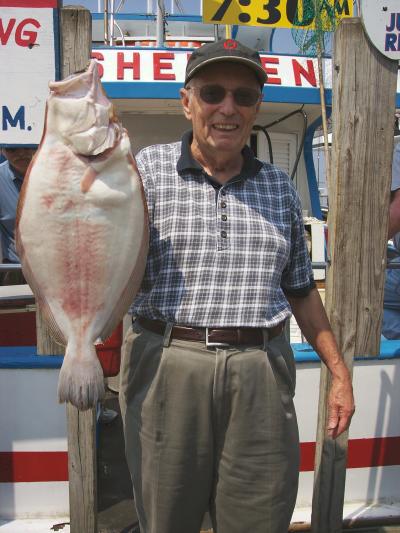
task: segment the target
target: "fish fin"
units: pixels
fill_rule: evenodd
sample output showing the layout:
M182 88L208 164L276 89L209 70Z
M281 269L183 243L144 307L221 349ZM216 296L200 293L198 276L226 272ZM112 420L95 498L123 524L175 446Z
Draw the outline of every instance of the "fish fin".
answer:
M83 344L84 353L79 352L75 343L69 342L66 349L66 353L64 359L60 372L58 384L58 397L59 403L69 402L77 408L82 411L95 407L98 401L104 397L105 392L103 371L94 347L92 343Z
M144 228L141 245L136 262L127 283L118 300L118 303L107 321L105 326L100 334L101 339L104 341L111 335L131 305L140 287L144 273L147 260L149 233L147 221L146 220Z
M48 303L41 293L35 279L34 275L27 259L26 259L21 240L19 240L19 253L24 276L30 286L44 318L47 324L51 334L55 342L63 346L66 346L67 342L66 338L59 327L56 321Z
M67 342L65 337L61 331L47 302L44 298L40 298L40 308L45 319L49 330L55 342L63 346L66 346Z
M89 191L98 174L95 169L91 166L89 165L84 174L81 180L80 184L81 192L86 193Z

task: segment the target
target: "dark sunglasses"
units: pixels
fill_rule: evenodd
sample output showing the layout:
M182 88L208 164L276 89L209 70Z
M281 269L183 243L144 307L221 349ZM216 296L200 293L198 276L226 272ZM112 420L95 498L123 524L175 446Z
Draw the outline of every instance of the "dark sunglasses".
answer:
M188 89L194 89L199 91L200 98L206 103L213 105L221 103L225 98L227 93L231 92L235 103L239 106L250 107L255 105L259 101L261 93L254 88L240 87L230 91L224 88L223 86L215 84L205 85L199 88L194 86L186 88Z

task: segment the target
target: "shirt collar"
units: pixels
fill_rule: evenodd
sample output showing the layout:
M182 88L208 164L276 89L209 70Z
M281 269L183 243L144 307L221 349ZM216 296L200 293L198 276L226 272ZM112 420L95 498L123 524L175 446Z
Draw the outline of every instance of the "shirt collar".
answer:
M11 171L12 175L12 177L13 181L18 180L23 181L24 177L24 175L22 174L17 170L9 163L9 167Z
M190 147L193 137L193 133L191 129L182 136L181 154L177 164L177 170L180 175L185 171L203 172L203 169L199 162L193 158ZM240 174L234 177L236 181L238 177L243 180L256 175L263 165L258 159L254 157L252 150L246 145L242 151L243 159L244 159L242 168Z

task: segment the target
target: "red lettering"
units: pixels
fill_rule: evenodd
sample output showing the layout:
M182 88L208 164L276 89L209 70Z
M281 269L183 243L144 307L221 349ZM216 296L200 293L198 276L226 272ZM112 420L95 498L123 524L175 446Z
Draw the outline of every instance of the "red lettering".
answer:
M125 69L132 69L132 80L136 80L140 79L140 54L137 52L132 53L132 61L127 63L124 59L124 53L118 51L117 56L117 80L124 80L124 73Z
M15 41L17 45L24 47L28 47L34 45L36 41L37 37L37 31L31 31L25 30L26 25L31 25L38 29L42 26L40 24L37 20L29 18L30 19L25 19L20 23L18 25L16 29L15 37Z
M5 31L4 28L2 19L0 19L0 42L3 46L7 44L12 31L15 24L16 20L15 18L11 18L8 22L6 29Z
M172 70L173 66L171 62L164 62L164 60L173 60L176 54L173 53L153 53L153 68L154 80L175 80L176 78L174 73L163 73L162 70Z
M267 80L267 84L274 84L281 85L282 83L281 79L280 77L276 77L274 78L270 76L278 74L278 69L276 68L267 67L267 64L279 64L279 58L263 57L261 57L262 66L267 74L268 78Z
M317 87L316 77L314 67L313 61L311 59L307 59L307 69L295 59L292 59L293 70L295 81L296 86L302 86L302 81L301 76L303 76L313 87Z
M97 60L98 72L101 79L104 73L104 68L100 61L104 61L104 56L102 53L98 52L93 52L92 50L91 54L91 58L95 59Z

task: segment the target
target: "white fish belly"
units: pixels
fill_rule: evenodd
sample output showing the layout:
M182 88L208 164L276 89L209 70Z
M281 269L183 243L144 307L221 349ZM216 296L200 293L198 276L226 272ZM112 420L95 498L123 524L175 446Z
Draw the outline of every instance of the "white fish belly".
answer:
M132 169L127 175L128 160L123 157L110 162L97 177L88 193L81 193L80 182L86 170L85 165L61 144L52 147L49 152L44 146L29 177L29 183L19 227L23 247L37 286L50 307L60 327L67 337L74 333L87 334L92 342L100 335L127 284L139 253L143 237L145 214L138 178Z
M132 294L129 285L138 284L143 273L145 260L143 256L147 234L147 215L139 177L129 159L130 148L128 139L125 132L121 142L101 164L92 164L97 173L88 191L82 193L81 186L82 180L89 168L86 158L78 157L68 148L58 141L52 142L51 138L43 143L30 172L18 227L20 254L37 296L47 305L61 333L68 342L66 357L76 364L87 364L87 373L92 372L91 365L97 365L97 374L100 366L94 354L93 342L108 329L108 325L116 321L115 312L121 313L121 300ZM60 399L71 401L81 408L89 408L90 399L82 400L71 399L67 396ZM127 299L125 309L131 302ZM78 379L75 374L70 380Z

